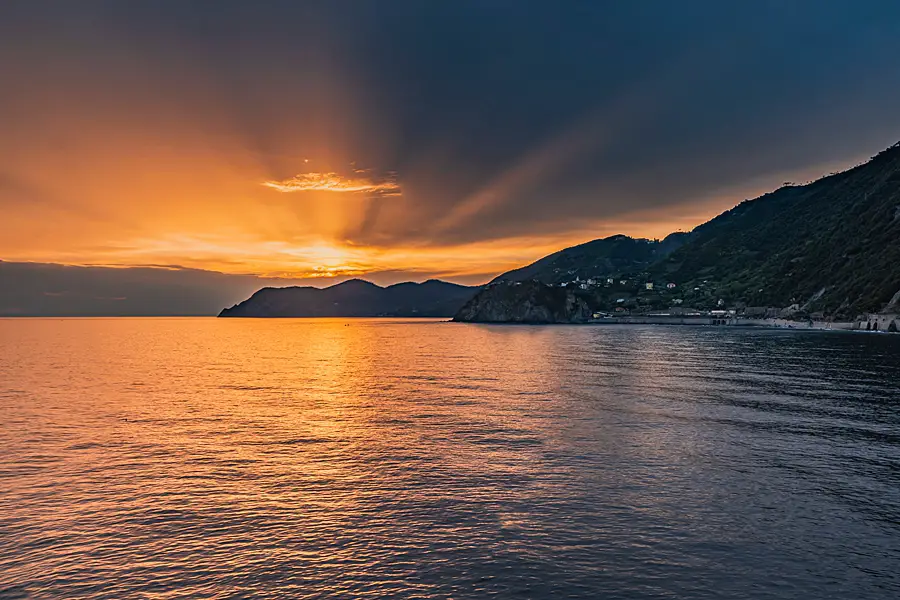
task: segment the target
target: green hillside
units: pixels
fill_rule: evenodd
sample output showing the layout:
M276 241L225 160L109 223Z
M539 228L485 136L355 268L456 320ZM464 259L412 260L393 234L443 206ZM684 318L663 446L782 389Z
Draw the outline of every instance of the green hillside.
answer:
M662 241L632 238L624 235L617 235L592 241L558 251L524 267L507 272L495 278L493 282L506 281L528 281L535 280L547 284L557 284L569 281L611 277L642 270L657 262L682 245L688 234L674 232Z
M754 200L746 201L694 230L689 242L649 269L650 279L676 281L687 304L704 305L722 299L728 304L739 302L754 306L787 306L797 303L806 312L823 312L839 318L884 309L900 290L900 148L899 144L880 153L864 164L844 172L828 176L807 185L789 185Z

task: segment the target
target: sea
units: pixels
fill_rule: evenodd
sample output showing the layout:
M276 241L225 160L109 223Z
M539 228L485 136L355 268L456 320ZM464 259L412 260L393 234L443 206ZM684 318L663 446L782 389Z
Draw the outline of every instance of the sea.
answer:
M668 326L488 326L431 320L313 319L0 319L0 599L348 598L853 599L900 599L900 335Z

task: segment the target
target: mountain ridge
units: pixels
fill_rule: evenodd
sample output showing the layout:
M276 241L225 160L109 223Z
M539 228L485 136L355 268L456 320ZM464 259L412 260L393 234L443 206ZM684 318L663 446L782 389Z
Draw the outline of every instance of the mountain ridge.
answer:
M377 317L381 316L400 317L451 317L479 289L433 279L421 283L403 282L384 287L362 279L355 278L324 288L308 286L270 287L261 288L244 301L221 311L218 317Z
M891 300L900 290L900 147L900 142L880 152L864 163L803 185L787 185L755 199L745 201L694 229L690 242L649 269L649 277L676 279L691 291L701 283L714 284L716 295L727 303L742 302L750 305L785 306L800 304L808 312L822 312L842 318L865 312L876 312L887 309ZM688 294L684 300L702 304L710 298Z
M546 284L557 284L561 282L603 276L612 276L641 269L666 256L684 244L691 234L676 231L660 241L641 238L635 238L622 234L592 240L560 250L522 267L508 271L494 278L491 282L536 280Z

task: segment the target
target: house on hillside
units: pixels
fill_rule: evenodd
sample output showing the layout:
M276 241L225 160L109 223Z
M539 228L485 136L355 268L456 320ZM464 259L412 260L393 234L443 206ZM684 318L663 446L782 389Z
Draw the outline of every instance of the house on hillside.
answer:
M647 282L645 285L646 289L649 290L653 290L654 288L654 284L651 282Z
M667 284L667 289L671 290L676 288L676 284L671 282Z

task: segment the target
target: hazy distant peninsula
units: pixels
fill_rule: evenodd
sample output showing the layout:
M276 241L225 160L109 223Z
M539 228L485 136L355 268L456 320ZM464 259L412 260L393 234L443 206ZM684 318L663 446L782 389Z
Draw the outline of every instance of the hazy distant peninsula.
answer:
M686 234L674 234L659 242L614 236L562 250L525 267L501 275L464 305L453 319L466 322L528 322L573 323L604 319L647 317L664 318L704 317L720 325L740 319L788 319L796 321L855 322L864 328L897 330L900 310L900 144L894 145L858 167L803 185L790 184L754 200L748 200Z
M384 287L359 279L353 279L325 288L305 287L263 288L241 303L221 311L219 317L452 317L480 288L464 286L432 279L422 283L407 282Z

